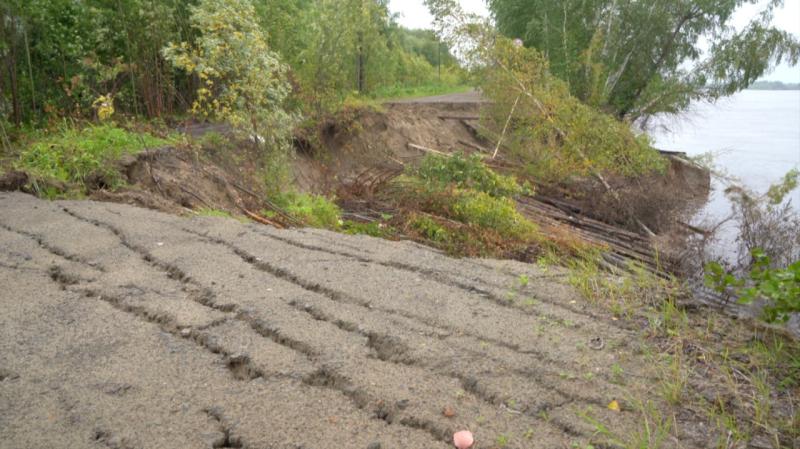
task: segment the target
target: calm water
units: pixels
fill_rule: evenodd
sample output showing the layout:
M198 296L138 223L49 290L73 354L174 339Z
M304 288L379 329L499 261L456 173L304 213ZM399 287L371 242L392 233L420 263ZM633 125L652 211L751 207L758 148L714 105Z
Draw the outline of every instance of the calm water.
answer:
M726 173L735 177L738 183L760 194L766 192L769 186L781 180L789 169L800 167L800 91L763 91L747 90L713 105L701 104L679 121L661 122L669 127L670 131L659 130L653 133L657 147L667 150L682 151L692 156L711 152L714 156L714 163ZM694 220L698 224L718 221L730 214L731 207L723 192L725 186L723 182L715 181L713 193L708 205ZM795 191L790 198L795 209L800 209L800 191ZM722 251L727 253L733 243L723 236ZM725 233L730 239L732 229Z

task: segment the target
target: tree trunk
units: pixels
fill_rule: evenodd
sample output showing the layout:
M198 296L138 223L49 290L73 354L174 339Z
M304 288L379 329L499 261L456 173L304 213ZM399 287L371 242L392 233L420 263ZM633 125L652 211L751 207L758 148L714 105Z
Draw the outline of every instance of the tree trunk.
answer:
M365 90L365 63L363 39L363 33L359 31L358 36L357 61L357 88L358 92L363 94Z

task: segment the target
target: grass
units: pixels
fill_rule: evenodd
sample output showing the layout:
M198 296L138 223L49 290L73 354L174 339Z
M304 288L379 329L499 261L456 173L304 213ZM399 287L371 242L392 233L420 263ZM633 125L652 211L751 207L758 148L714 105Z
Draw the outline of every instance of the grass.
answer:
M460 84L433 83L428 85L418 86L401 86L383 87L378 89L370 95L372 98L382 101L387 101L422 97L444 95L469 92L475 88L471 86Z
M757 323L733 320L713 310L703 314L691 314L679 305L679 299L686 299L688 294L677 280L659 278L635 267L626 276L611 276L603 273L589 260L579 260L572 263L569 281L590 302L641 329L636 340L646 364L647 377L655 380L646 390L632 391L629 403L636 404L640 427L613 431L592 416L582 415L585 420L595 427L595 442L626 448L656 448L662 446L667 438L682 436L677 417L690 410L705 420L707 426L703 436L710 440L711 447L730 448L749 444L753 438L760 438L775 447L789 447L800 438L800 414L798 408L800 393L800 343L773 329L759 327ZM628 373L618 363L610 366L610 381L625 385Z
M27 172L33 177L35 186L41 185L40 192L45 196L54 196L69 190L84 193L90 189L89 182L102 183L101 187L115 189L123 184L123 179L113 163L125 155L138 153L146 149L167 145L169 141L144 133L136 133L111 125L91 125L83 128L68 126L55 133L44 135L36 139L22 151L16 163L16 168Z
M525 252L530 246L541 244L543 240L537 226L518 212L513 196L527 191L512 177L500 175L487 167L479 156L464 156L456 153L450 157L430 155L424 159L418 167L409 169L404 175L394 180L388 190L390 198L404 213L402 219L404 232L413 237L458 256L495 256L506 257Z
M357 222L349 220L345 220L342 225L341 231L347 234L354 235L366 235L378 238L390 238L396 235L397 231L393 226L387 225L379 221L367 223Z
M343 224L341 217L341 210L333 201L323 196L306 193L300 193L292 191L288 191L274 196L270 199L279 207L308 226L312 227L336 230L340 229ZM274 217L274 212L270 211L263 211L264 215L270 217Z

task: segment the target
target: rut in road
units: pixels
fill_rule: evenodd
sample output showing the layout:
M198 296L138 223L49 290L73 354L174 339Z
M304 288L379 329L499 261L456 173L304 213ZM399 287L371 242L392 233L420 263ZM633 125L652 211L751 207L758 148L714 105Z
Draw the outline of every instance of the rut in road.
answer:
M66 375L56 396L69 398L70 409L84 425L64 426L75 441L99 440L132 447L164 447L165 441L189 441L205 434L208 447L311 447L364 448L377 442L383 447L413 448L448 447L454 431L469 427L486 444L499 438L510 438L511 447L559 447L590 440L595 429L581 416L590 410L612 429L632 426L636 415L608 411L604 405L648 387L646 368L636 364L631 330L616 326L610 317L583 304L577 294L560 281L564 273L508 262L455 260L414 244L340 235L319 231L280 231L224 219L186 219L120 205L85 202L45 202L20 194L0 194L0 243L3 247L0 275L13 286L0 297L10 313L2 320L22 343L8 348L4 362L19 375L20 393L36 391L37 381L53 382ZM70 345L53 360L37 335L65 311L76 316L71 323L56 323L54 329L80 329L75 338L57 344ZM4 441L22 441L29 420L48 405L42 402L10 414L0 435ZM126 393L109 401L103 391L86 391L82 378L94 378L98 384L126 384ZM632 384L615 385L608 367L624 363ZM90 355L105 360L101 365L80 366L88 341L98 346ZM154 422L171 423L177 434L169 436L148 432ZM20 395L0 389L0 405L24 403ZM125 411L125 423L105 418L119 407ZM599 352L586 343L600 335L607 345ZM35 295L38 307L30 310L19 300ZM116 326L96 325L99 317L111 317ZM521 274L529 275L530 284L522 288L516 281ZM161 371L179 372L165 379Z

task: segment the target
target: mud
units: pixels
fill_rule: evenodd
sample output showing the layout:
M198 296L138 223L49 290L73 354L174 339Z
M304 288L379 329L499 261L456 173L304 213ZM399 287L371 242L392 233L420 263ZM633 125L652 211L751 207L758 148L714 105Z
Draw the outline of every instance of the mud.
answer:
M420 245L310 230L283 231L221 218L183 218L119 204L89 202L45 202L20 193L0 193L0 390L0 448L50 447L151 448L177 447L310 448L447 448L454 431L469 427L476 435L479 448L489 448L506 438L510 448L557 448L590 442L596 429L583 417L587 412L613 430L636 429L638 417L627 401L654 382L634 342L637 330L586 304L563 280L564 272L506 261L455 260ZM619 364L630 381L618 386L610 367ZM614 399L624 404L619 414L605 407ZM518 279L524 273L531 281L523 288Z

